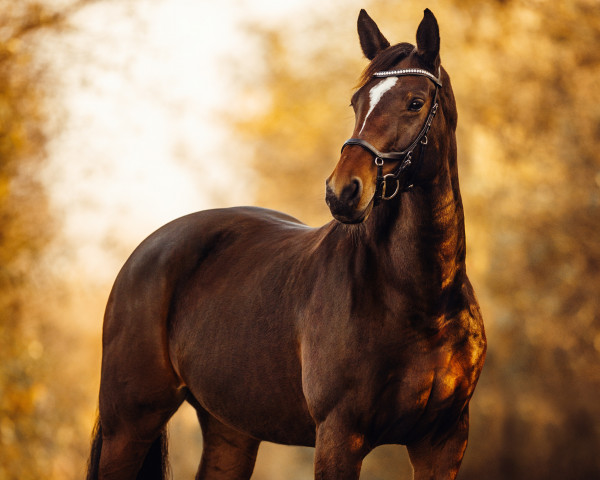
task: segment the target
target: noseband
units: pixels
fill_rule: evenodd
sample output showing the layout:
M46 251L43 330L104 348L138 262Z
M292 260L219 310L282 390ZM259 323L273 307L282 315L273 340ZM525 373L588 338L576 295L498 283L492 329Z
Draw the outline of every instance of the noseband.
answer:
M413 186L411 182L405 182L408 184L401 189L399 177L402 172L409 168L412 164L412 157L414 149L420 144L421 146L419 158L419 166L422 162L425 147L428 142L427 135L438 108L437 98L439 89L442 85L440 79L429 72L425 70L416 68L405 69L384 71L374 73L374 77L409 76L423 76L430 79L435 85L435 91L432 103L427 118L423 127L411 144L405 149L401 151L391 152L381 152L368 142L358 138L352 138L343 143L342 152L347 145L358 145L371 153L374 157L374 162L377 168L376 187L374 197L374 205L376 206L383 200L389 200L393 198L401 191L409 190ZM385 160L400 162L396 169L390 173L383 176L383 166ZM389 180L396 180L396 187L392 195L386 196L386 185Z

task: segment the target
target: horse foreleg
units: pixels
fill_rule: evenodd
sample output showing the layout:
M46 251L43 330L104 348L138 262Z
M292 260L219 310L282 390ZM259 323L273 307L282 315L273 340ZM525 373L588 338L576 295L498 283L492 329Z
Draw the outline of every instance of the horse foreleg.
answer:
M369 449L365 444L364 435L354 432L347 427L348 423L341 421L335 414L331 414L325 421L318 425L317 429L315 457L315 480L358 480L364 456L368 453Z
M468 437L469 419L468 410L465 410L452 430L441 436L429 436L412 445L408 445L407 448L414 472L414 480L455 480L466 449Z
M202 457L196 480L248 480L252 476L260 441L235 430L227 426L204 411L198 408L198 416L201 424L203 436L203 450Z

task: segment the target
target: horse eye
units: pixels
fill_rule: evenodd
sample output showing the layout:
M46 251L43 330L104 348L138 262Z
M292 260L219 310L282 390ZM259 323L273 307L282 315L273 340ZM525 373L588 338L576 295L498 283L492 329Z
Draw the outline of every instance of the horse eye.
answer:
M414 99L410 104L408 108L410 111L414 111L416 112L420 111L424 104L424 101L421 99Z

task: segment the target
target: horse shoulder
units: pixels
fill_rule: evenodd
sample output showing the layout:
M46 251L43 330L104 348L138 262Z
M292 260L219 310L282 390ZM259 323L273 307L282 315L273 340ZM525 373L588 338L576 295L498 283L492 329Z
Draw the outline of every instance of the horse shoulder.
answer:
M432 339L430 353L433 364L434 374L428 406L430 410L443 412L444 417L458 419L467 405L473 393L483 366L487 345L481 313L470 284L467 279L461 289L464 302L463 308L444 319L444 326L436 337Z

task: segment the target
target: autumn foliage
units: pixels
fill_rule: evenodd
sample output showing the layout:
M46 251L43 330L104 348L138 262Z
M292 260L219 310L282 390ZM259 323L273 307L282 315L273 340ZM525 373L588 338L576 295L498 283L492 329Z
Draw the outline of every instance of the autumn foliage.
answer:
M60 278L54 277L47 266L47 251L57 231L58 225L49 204L46 189L41 179L43 169L48 159L48 144L50 135L55 134L56 105L52 104L53 83L45 62L40 55L40 44L44 35L61 31L69 9L53 10L38 2L28 1L0 0L0 479L75 478L82 468L73 459L83 458L87 449L87 426L83 426L81 407L86 404L78 375L73 375L69 353L76 355L85 340L76 337L71 329L63 323L68 303L68 290Z
M597 0L504 0L500 1L448 0L389 2L366 1L362 3L391 42L411 41L426 5L434 12L441 27L441 59L452 80L459 113L458 143L461 186L467 226L467 266L483 311L488 337L487 361L471 406L471 436L459 479L600 479L600 181L600 7ZM48 154L48 137L58 132L51 122L56 104L50 104L52 80L38 51L45 32L63 29L70 10L54 11L41 1L0 0L0 479L81 478L92 425L90 411L96 403L100 338L89 338L66 320L90 313L76 291L48 269L48 251L59 227L40 176ZM247 38L259 47L260 57L226 62L231 78L239 79L223 117L230 134L230 161L254 173L235 181L251 181L256 204L282 210L314 226L331 220L324 199L324 181L336 163L341 145L351 134L354 120L349 100L366 60L361 57L355 26L358 11L341 2L323 3L321 10L274 25L247 25ZM255 479L311 478L312 450L261 445ZM188 410L186 422L176 422L171 432L174 472L194 471L200 453L198 428ZM381 447L366 458L362 478L376 480L410 478L410 467L401 447ZM61 2L76 9L86 1ZM93 299L94 306L106 298Z

